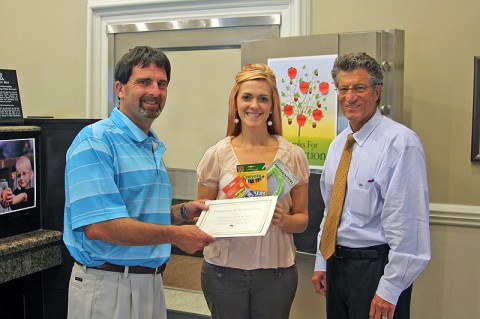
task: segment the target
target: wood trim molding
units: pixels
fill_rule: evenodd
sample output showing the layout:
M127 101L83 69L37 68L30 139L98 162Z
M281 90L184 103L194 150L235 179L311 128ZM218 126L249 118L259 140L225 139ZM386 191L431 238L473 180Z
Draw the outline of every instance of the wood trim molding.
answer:
M430 203L430 224L456 226L480 227L480 206L462 205L452 204Z

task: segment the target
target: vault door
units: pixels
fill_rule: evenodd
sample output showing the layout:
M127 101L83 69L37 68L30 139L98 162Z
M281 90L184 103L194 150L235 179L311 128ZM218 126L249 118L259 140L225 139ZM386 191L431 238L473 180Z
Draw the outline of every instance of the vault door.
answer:
M403 96L403 70L404 38L404 30L380 30L375 31L304 36L279 38L278 39L251 41L242 43L241 50L242 65L249 63L267 63L268 58L278 58L341 54L353 52L365 52L375 58L381 64L384 71L384 87L382 93L380 106L382 113L399 122L402 122ZM338 116L337 131L339 132L346 127L347 122L340 110L338 110Z

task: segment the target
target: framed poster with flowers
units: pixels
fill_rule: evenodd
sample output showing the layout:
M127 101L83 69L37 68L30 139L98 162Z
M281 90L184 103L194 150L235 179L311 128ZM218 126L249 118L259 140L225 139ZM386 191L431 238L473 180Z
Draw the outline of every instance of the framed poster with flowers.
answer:
M311 170L322 171L329 146L337 132L337 99L330 73L337 55L322 55L318 56L293 57L268 59L268 64L275 72L280 99L282 118L283 134L286 139L302 148L306 153Z

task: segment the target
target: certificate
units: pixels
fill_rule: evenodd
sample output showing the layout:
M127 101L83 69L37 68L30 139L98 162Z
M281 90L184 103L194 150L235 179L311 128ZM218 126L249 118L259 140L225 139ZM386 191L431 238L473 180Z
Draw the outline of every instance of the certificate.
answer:
M211 200L205 202L209 207L208 211L203 211L200 216L196 225L205 232L214 237L233 237L256 236L264 236L270 225L277 200L277 196L263 196L259 197L255 197L219 200Z

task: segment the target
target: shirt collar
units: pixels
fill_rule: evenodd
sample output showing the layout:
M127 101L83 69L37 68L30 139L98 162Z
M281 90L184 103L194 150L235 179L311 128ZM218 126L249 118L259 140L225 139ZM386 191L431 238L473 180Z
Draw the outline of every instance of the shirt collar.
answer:
M383 116L378 109L377 109L374 115L369 121L364 124L360 130L354 133L354 137L357 144L361 147L365 142L378 125L379 125L383 118ZM350 132L354 132L351 129L350 127Z
M157 144L161 144L158 138L151 128L150 128L148 136L132 121L124 114L120 111L118 107L115 107L112 112L110 117L113 123L118 127L133 140L137 142L142 142L151 137Z

